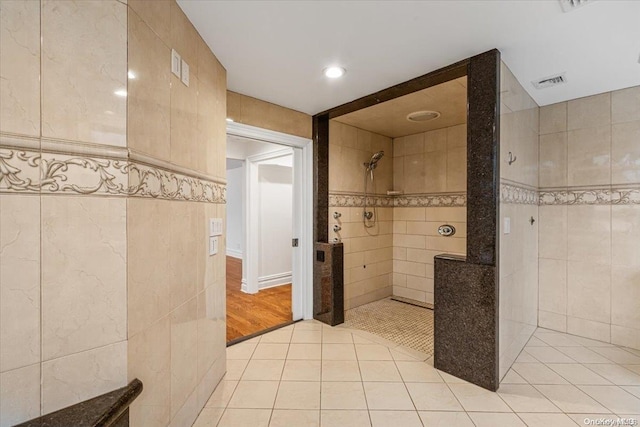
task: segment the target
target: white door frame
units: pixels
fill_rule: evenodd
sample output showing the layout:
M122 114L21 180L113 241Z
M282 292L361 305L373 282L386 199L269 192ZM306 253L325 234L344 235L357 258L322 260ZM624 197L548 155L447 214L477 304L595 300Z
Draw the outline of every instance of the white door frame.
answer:
M292 308L294 320L313 318L313 177L313 149L312 140L296 136L233 122L227 122L227 134L277 144L294 148L293 189L293 237L299 239L299 246L293 250L293 257ZM253 262L250 267L257 283L257 263ZM248 240L246 237L249 233L245 230L245 252L249 250ZM252 161L247 161L246 166L248 179ZM253 173L257 174L257 164ZM247 216L245 216L245 225L247 225ZM255 202L250 200L244 199L248 202ZM257 227L257 223L251 225Z

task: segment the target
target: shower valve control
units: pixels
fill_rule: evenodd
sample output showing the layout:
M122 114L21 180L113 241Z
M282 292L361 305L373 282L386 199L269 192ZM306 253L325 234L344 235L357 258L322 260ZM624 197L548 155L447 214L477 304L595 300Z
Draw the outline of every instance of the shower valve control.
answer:
M455 234L456 230L454 226L453 225L443 224L445 225L441 225L438 229L438 233L443 236L448 237L452 236Z
M333 226L333 231L335 232L339 232L341 230L341 226L340 226L336 224L336 225Z
M333 218L336 219L340 218L343 215L339 212L334 212L333 214Z

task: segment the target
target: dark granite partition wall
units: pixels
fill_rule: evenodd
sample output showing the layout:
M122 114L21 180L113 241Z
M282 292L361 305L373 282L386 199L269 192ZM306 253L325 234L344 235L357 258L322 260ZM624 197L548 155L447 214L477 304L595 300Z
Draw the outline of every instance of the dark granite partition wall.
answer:
M461 258L445 255L435 256L435 343L434 366L441 370L490 390L496 390L498 386L498 249L497 230L499 185L499 105L500 53L495 49L428 74L332 109L314 116L315 216L316 242L327 242L328 200L328 173L329 119L361 109L467 75L468 112L467 127L467 258ZM340 310L337 296L342 294L342 284L332 280L332 307L323 307L333 314L330 321L326 316L314 316L320 320L332 324L339 320L336 313ZM320 273L317 261L314 276L314 307L322 307L322 279L328 272ZM342 265L332 261L333 273L342 272ZM327 283L325 279L325 297Z

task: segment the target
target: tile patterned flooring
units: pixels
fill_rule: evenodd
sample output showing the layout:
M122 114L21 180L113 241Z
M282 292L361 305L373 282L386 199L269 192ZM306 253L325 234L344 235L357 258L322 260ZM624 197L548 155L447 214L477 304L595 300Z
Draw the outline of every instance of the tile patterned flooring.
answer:
M228 348L227 373L196 421L194 427L257 427L261 426L284 427L316 426L333 427L383 426L536 427L585 426L584 420L631 418L640 419L640 351L542 329L538 329L505 377L498 392L493 393L434 369L428 355L403 347L366 332L339 327L332 328L314 321L304 321Z

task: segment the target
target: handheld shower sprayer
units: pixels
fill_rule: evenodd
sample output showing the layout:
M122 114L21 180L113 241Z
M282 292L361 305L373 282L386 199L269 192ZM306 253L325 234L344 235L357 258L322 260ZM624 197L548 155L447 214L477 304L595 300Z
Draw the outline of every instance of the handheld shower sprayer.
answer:
M374 212L370 211L367 211L368 192L367 190L368 184L367 173L369 173L372 187L374 183L374 170L377 166L377 164L381 159L384 155L384 151L379 151L374 153L369 161L364 163L365 168L366 168L364 176L365 177L364 188L364 205L363 218L364 224L366 228L372 228L375 224ZM374 209L375 211L375 204Z

